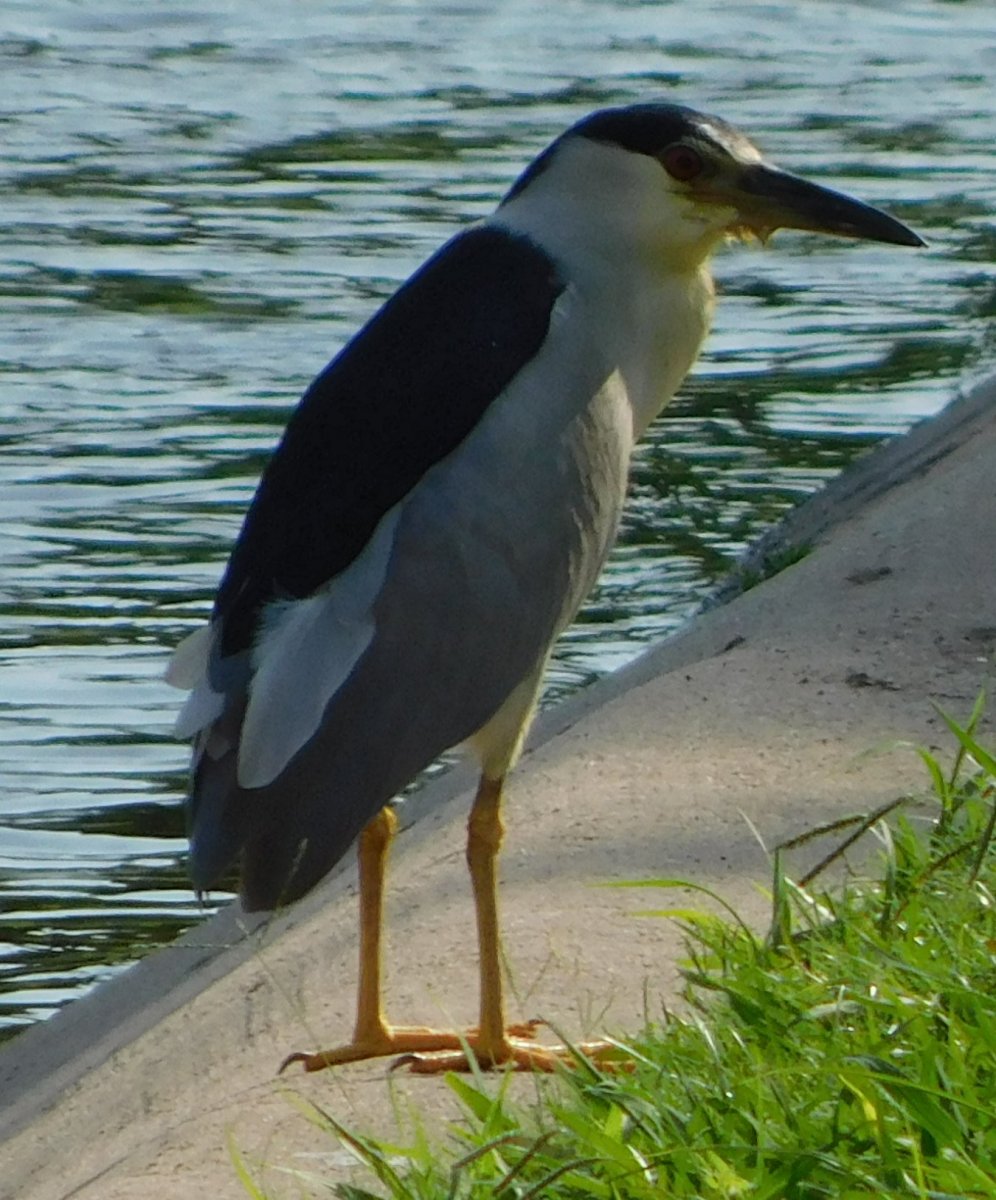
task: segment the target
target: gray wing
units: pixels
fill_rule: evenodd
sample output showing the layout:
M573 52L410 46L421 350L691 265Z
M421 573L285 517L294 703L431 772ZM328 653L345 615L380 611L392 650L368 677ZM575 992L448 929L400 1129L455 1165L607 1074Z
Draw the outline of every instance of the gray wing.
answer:
M196 687L184 723L198 741L190 810L193 875L198 888L209 887L234 859L241 857L243 898L250 908L269 908L302 895L340 858L366 822L436 756L480 730L519 683L535 671L595 577L616 526L629 445L617 427L624 420L615 398L605 400L601 429L591 407L606 368L560 328L551 341L560 346L561 412L548 394L551 338L544 342L561 289L550 260L521 238L491 229L471 250L490 269L473 271L469 288L459 238L408 284L399 310L396 297L357 339L360 344L380 327L375 376L396 370L424 380L418 361L429 364L432 387L411 390L423 426L458 415L456 440L427 434L418 441L438 447L431 455L412 450L417 472L363 507L364 536L339 530L322 488L325 476L293 465L331 425L315 395L334 405L340 393L334 362L293 419L255 500L220 593L211 635L177 656L176 682ZM377 469L376 440L364 435L353 452L368 462L351 464L352 477ZM308 517L306 538L294 537L294 520L317 491L321 522ZM445 273L460 277L458 312L441 302ZM334 564L332 578L297 557ZM437 305L428 327L420 294ZM591 485L599 470L612 476L610 487ZM349 376L351 405L364 371ZM356 363L360 350L348 348L339 359ZM297 566L280 574L271 567L276 560ZM324 534L334 545L316 550ZM492 395L483 403L482 377ZM508 275L508 249L517 268Z
M552 413L552 427L540 418L538 386L510 388L456 453L432 469L403 503L393 523L391 555L370 611L374 636L325 707L316 731L271 782L251 789L238 785L236 740L216 758L205 752L196 771L200 811L211 813L210 840L200 842L202 868L215 869L209 858L215 847L241 850L243 899L249 908L268 908L291 901L315 884L338 860L373 814L443 751L471 737L489 721L517 686L543 665L550 645L588 592L613 537L623 499L629 446L619 405L599 391L588 372L578 372L576 412ZM283 717L263 697L263 711L275 727ZM236 724L248 725L241 712L221 718Z

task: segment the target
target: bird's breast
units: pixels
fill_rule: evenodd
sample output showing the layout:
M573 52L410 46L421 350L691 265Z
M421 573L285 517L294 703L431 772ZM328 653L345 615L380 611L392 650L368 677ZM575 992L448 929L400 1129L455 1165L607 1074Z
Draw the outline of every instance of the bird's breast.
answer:
M704 267L685 275L662 275L648 272L606 312L607 338L611 338L633 419L634 442L640 438L677 392L696 359L710 327L714 305L714 291L710 272Z

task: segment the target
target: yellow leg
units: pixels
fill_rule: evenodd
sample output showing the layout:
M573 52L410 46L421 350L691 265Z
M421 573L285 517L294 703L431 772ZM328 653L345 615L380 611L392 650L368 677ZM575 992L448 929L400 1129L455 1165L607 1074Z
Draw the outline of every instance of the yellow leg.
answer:
M333 1048L314 1053L294 1052L281 1063L280 1072L293 1063L301 1063L309 1073L345 1063L393 1055L413 1055L443 1051L460 1052L465 1038L476 1039L477 1030L470 1030L465 1034L419 1026L391 1027L384 1017L382 995L382 943L384 886L390 849L397 827L397 818L391 807L384 807L364 829L358 841L360 922L359 931L359 967L356 1017L352 1041ZM527 1023L512 1030L520 1037L531 1037L537 1023Z
M353 1039L356 1045L373 1044L385 1041L389 1036L382 1003L382 942L384 885L390 848L397 829L397 818L391 807L384 807L362 832L358 847L359 869L359 964L357 1008Z
M500 812L503 778L493 780L482 776L468 824L467 856L475 900L480 961L480 1017L478 1027L459 1032L420 1027L391 1027L384 1018L381 989L383 898L387 862L398 819L387 806L363 830L359 842L360 916L360 949L357 1013L352 1042L315 1053L293 1053L284 1060L280 1070L299 1062L310 1072L341 1064L392 1055L418 1073L469 1070L467 1047L478 1065L487 1068L505 1064L516 1070L550 1071L572 1058L564 1047L543 1047L530 1042L541 1022L533 1021L511 1026L505 1024L497 903L497 859L504 831ZM599 1043L580 1047L597 1058L609 1047Z
M570 1065L574 1058L566 1047L547 1047L530 1042L541 1022L534 1021L508 1027L505 1020L499 929L497 863L504 833L501 809L504 776L493 780L482 774L468 823L467 859L473 888L477 923L480 982L479 1026L465 1035L465 1042L479 1066L485 1069L501 1065L517 1071L552 1071L559 1065ZM414 1054L404 1060L416 1074L468 1070L470 1066L465 1050L455 1053L439 1053L424 1057ZM580 1050L592 1057L603 1060L614 1051L609 1043L581 1043Z
M533 1037L541 1022L535 1021L509 1027L505 1019L498 910L497 862L504 834L501 807L504 776L493 780L482 774L468 823L467 858L475 905L479 959L479 1025L464 1037L479 1066L486 1068L509 1063L517 1069L552 1070L555 1060L541 1047L523 1046L520 1039ZM415 1059L409 1063L415 1071L466 1070L470 1066L462 1049L459 1054L442 1054L430 1059Z
M501 972L497 888L497 860L504 834L504 827L500 810L503 779L492 780L482 775L468 824L467 859L472 883L476 912L480 975L478 1056L489 1064L508 1060L511 1050L505 1023L503 987Z

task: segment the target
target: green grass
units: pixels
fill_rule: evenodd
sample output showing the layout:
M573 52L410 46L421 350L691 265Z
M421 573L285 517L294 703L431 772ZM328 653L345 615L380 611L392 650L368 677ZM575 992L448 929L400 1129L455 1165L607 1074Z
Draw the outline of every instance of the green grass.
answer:
M992 850L996 802L996 758L976 740L981 701L964 727L945 717L958 746L953 765L947 772L927 750L919 751L928 769L935 808L931 818L916 822L898 807L887 827L880 819L856 826L849 840L869 826L882 842L877 877L817 892L813 878L794 884L784 876L776 855L770 932L761 937L733 918L665 909L688 930L687 990L682 1012L647 1030L624 1048L632 1070L609 1073L585 1062L539 1090L535 1105L514 1104L502 1079L452 1076L447 1080L466 1110L466 1121L442 1145L417 1132L406 1145L387 1144L346 1129L327 1112L311 1107L308 1114L366 1164L369 1185L331 1184L321 1190L347 1200L459 1200L473 1197L617 1200L657 1197L761 1200L869 1197L996 1198L996 857ZM241 1161L236 1162L249 1194L263 1197Z

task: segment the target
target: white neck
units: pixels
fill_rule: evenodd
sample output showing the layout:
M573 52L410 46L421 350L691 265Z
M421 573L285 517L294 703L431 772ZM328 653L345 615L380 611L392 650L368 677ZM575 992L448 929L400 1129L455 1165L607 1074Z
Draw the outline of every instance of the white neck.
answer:
M637 438L671 398L694 361L709 328L713 306L713 289L707 259L723 231L696 218L683 198L668 189L663 168L651 158L579 137L565 140L546 169L495 212L488 222L527 236L555 260L569 288L565 301L584 310L579 320L577 308L570 319L595 338L626 386Z

